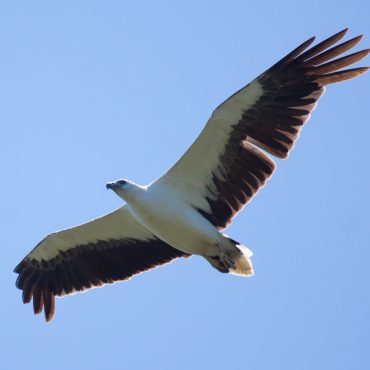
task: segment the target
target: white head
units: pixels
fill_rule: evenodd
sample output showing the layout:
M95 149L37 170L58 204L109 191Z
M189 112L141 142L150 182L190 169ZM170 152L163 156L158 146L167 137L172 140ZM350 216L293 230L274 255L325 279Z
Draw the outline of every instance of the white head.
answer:
M113 190L116 194L127 202L129 202L131 199L144 190L144 188L139 185L124 179L122 179L114 182L108 183L106 184L106 188L109 189Z

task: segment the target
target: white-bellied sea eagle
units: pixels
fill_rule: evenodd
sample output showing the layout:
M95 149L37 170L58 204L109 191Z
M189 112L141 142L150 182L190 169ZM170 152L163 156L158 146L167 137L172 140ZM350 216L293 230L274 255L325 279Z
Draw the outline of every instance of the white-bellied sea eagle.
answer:
M293 147L300 131L327 85L356 77L367 71L369 67L341 70L362 59L369 53L370 49L357 52L340 58L335 58L352 48L360 41L361 35L334 46L347 33L346 29L308 49L315 37L310 38L215 109L202 132L186 152L169 171L148 186L141 186L125 179L107 184L107 188L111 189L126 202L122 207L104 216L81 225L51 234L44 239L19 263L15 270L19 275L15 285L23 291L23 303L29 303L33 297L34 314L38 314L44 309L46 321L52 320L54 314L55 296L60 296L121 280L125 280L136 274L170 262L176 258L200 255L207 259L212 266L222 272L245 276L252 275L251 253L245 246L223 234L223 230L231 223L232 219L259 190L274 171L275 163L267 153L279 158L286 158Z

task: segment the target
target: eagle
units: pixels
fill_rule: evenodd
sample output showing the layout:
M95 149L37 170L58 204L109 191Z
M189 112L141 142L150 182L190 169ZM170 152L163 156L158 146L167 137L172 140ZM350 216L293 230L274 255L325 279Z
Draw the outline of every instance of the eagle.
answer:
M164 175L148 185L142 186L127 180L119 180L105 185L125 201L124 205L110 213L81 225L50 234L36 245L14 269L17 274L16 287L21 289L23 302L28 304L32 299L34 314L44 311L46 321L53 319L55 308L55 298L131 278L132 276L178 259L198 255L204 257L217 271L243 276L253 276L252 253L248 248L223 233L235 216L257 193L274 172L275 162L269 155L283 159L287 157L327 85L356 77L367 71L370 67L343 69L369 55L370 48L344 56L340 56L351 49L362 39L361 35L335 46L344 36L348 28L311 47L315 37L308 39L247 85L235 93L214 110L201 133L184 154Z

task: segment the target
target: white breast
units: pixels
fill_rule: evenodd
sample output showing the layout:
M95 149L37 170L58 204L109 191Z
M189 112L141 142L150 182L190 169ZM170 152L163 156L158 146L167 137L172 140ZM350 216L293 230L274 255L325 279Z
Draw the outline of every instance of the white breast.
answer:
M183 201L172 189L163 186L159 187L157 186L147 190L143 195L130 202L129 207L130 211L137 220L154 234L172 246L184 252L192 254L209 255L214 254L215 248L215 244L220 236L217 229L188 204Z

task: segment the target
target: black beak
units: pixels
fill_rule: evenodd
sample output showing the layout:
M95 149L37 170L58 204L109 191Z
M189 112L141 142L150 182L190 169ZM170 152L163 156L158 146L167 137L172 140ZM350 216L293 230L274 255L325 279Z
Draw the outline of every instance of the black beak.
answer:
M110 190L115 190L116 186L116 184L114 183L107 183L106 186L107 190L112 189Z

